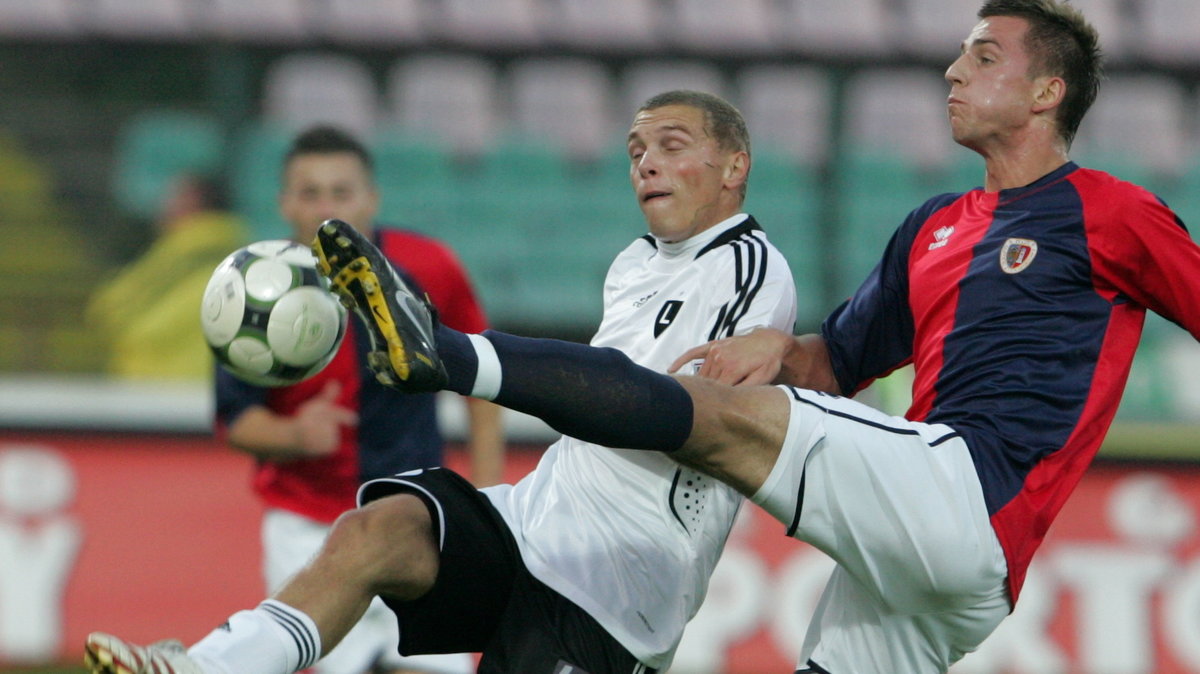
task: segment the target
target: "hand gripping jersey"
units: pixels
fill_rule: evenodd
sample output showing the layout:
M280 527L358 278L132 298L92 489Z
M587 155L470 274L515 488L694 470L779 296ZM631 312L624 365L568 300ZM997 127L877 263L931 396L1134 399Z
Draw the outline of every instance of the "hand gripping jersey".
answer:
M909 361L916 367L909 419L949 425L966 439L981 483L988 511L1008 562L1010 596L1016 601L1031 558L1057 513L1096 453L1115 414L1148 308L1181 325L1200 338L1200 252L1177 217L1150 192L1104 173L1067 164L1028 186L988 193L981 190L935 197L909 215L890 241L882 260L856 294L829 316L822 328L842 390L850 393Z
M285 462L259 462L254 477L254 489L268 507L279 508L325 523L332 523L342 512L354 506L357 489L363 481L417 468L441 465L443 442L438 429L434 394L405 394L379 385L365 363L370 341L355 317L350 319L347 335L333 361L316 376L292 386L265 389L241 382L218 367L216 377L216 415L220 433L251 405L262 405L279 414L289 415L333 380L342 383L338 403L359 413L359 426L343 428L338 450L328 457ZM465 332L480 332L488 326L463 268L451 251L440 242L414 232L376 228L373 241L395 266L429 294L444 324Z
M536 469L516 485L485 490L508 522L528 568L534 576L584 609L643 663L662 670L669 664L687 621L698 609L742 498L732 489L711 478L683 468L662 453L605 448L564 436L547 450ZM618 348L638 363L661 372L686 350L708 340L770 326L791 332L795 318L795 286L786 262L753 220L741 214L679 244L663 244L647 236L634 242L613 261L604 286L604 317L591 345Z

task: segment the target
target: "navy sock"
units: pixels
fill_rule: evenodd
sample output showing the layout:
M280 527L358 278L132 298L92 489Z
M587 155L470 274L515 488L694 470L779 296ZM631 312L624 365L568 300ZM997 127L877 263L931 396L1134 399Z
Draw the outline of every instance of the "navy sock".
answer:
M672 451L681 447L690 435L694 411L691 397L676 379L637 365L617 349L592 347L567 341L519 337L489 330L483 334L492 343L502 367L502 381L495 403L540 418L560 433L589 442L620 448ZM437 337L439 354L451 378L447 389L469 395L479 365L468 337L439 325Z
M449 379L446 389L463 395L470 395L475 381L478 368L478 360L474 348L466 334L456 331L438 323L435 329L435 338L438 354L447 371Z

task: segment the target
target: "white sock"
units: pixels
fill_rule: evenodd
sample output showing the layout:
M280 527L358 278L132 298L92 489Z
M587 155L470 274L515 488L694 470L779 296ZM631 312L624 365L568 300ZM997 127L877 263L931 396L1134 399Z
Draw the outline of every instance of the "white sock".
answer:
M275 600L268 599L252 610L238 612L229 618L228 622L215 630L191 647L187 653L207 671L217 674L289 674L310 667L321 655L319 635L315 624L307 615L296 609Z
M478 361L477 374L471 393L471 397L492 401L499 394L502 378L500 361L493 345L487 338L479 334L468 334L467 336L474 347Z

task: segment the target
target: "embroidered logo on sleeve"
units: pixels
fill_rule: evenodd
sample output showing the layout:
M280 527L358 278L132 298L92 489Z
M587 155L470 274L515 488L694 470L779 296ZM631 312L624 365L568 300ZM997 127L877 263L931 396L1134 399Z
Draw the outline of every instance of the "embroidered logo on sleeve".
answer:
M1029 266L1036 256L1038 248L1037 242L1029 239L1009 238L1000 249L1000 266L1005 273L1014 274L1021 272Z
M928 250L932 250L931 251L944 246L948 243L949 237L954 233L955 229L953 226L945 226L934 231L935 242L928 245Z

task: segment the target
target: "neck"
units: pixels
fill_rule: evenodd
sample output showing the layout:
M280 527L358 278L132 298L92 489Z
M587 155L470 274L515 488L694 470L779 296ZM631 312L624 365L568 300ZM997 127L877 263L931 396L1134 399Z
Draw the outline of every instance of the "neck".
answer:
M1025 186L1035 181L1065 164L1069 160L1065 142L1056 136L1035 135L1020 141L1000 147L979 151L986 161L985 190L991 192Z

